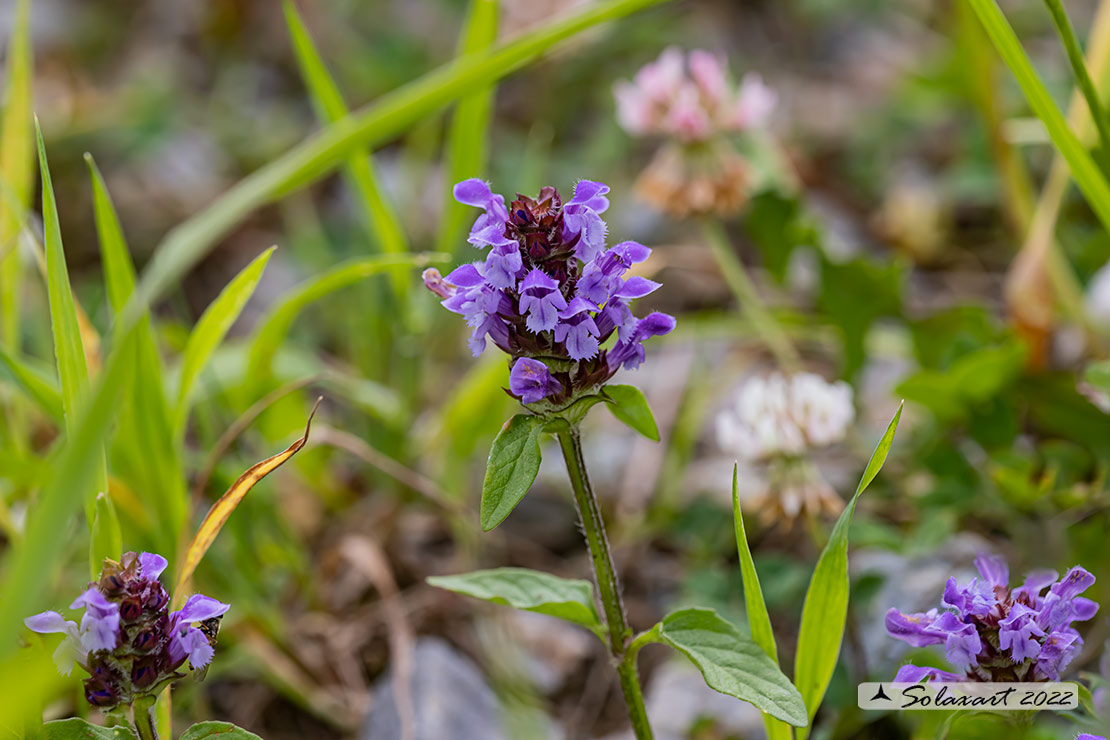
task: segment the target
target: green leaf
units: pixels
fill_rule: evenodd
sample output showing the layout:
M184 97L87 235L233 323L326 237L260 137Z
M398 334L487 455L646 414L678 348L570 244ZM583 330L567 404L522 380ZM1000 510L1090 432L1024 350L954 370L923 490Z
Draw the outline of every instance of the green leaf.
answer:
M809 710L810 720L814 716L824 696L837 662L846 622L850 584L848 570L848 537L851 521L859 498L881 469L889 452L902 412L901 404L870 459L855 493L848 505L840 516L815 568L803 607L795 665L795 681ZM804 740L809 732L802 730L799 734L799 740Z
M43 727L44 740L137 740L131 728L124 725L109 728L92 724L79 718L69 718L71 719L58 720L45 723Z
M117 514L110 498L104 493L98 493L95 504L95 513L90 540L90 571L94 574L99 574L106 558L118 561L122 554L122 538Z
M777 648L771 622L746 536L739 498L737 467L734 463L732 491L734 528L737 543L747 617L752 639L771 659L778 666ZM789 725L764 713L764 722L769 740L790 740L791 732Z
M1096 389L1104 393L1110 394L1110 361L1103 360L1090 363L1086 368L1084 374L1084 381Z
M402 255L382 255L348 261L307 280L282 296L281 300L274 304L260 321L250 341L247 377L254 383L261 383L271 377L273 357L285 339L296 317L309 305L341 289L355 284L370 277L392 270L407 274L413 268L448 259L448 255L418 253Z
M46 413L59 422L63 421L64 417L62 398L54 378L46 372L30 365L22 360L11 355L2 347L0 347L0 377L10 381L38 404Z
M682 652L701 672L707 685L717 691L748 702L769 715L798 727L808 724L806 707L799 693L770 657L764 651L711 609L689 608L672 613L661 622L658 634L659 640Z
M540 437L546 422L543 418L526 414L518 414L506 422L492 444L483 485L480 512L482 531L490 531L501 523L524 497L533 483L538 472L541 460Z
M72 433L78 409L88 391L89 375L77 313L76 302L72 293L61 237L59 219L41 130L36 129L42 184L42 202L48 298L55 353L67 432ZM87 522L90 528L95 516L95 495L108 490L108 481L106 461L102 450L93 478L83 484Z
M226 336L254 292L275 248L271 247L262 253L249 264L228 284L208 307L198 321L190 335L185 349L174 419L175 438L182 439L188 416L189 401L194 384L213 353Z
M386 196L369 151L364 148L355 149L345 167L348 180L362 204L367 228L385 254L404 254L410 250L396 209ZM299 65L318 118L325 123L333 123L345 117L349 111L333 78L327 69L292 0L284 0L285 16ZM408 276L398 271L390 274L395 294L401 301L407 296L409 283Z
M488 133L495 87L490 84L475 91L459 101L452 116L447 138L447 172L444 211L438 243L440 251L456 253L465 242L463 238L465 226L473 219L473 209L456 201L453 196L453 184L485 173L488 154ZM498 24L498 0L471 0L467 18L458 48L460 56L485 52L496 40Z
M1110 185L1092 157L1068 126L1067 122L1041 81L1008 21L994 0L967 0L978 16L998 52L1012 72L1033 111L1045 126L1055 147L1067 162L1074 180L1105 228L1110 229Z
M615 417L633 429L649 439L658 442L660 438L657 425L647 401L643 394L637 387L629 385L607 385L604 390L605 395L613 401L608 407Z
M149 310L144 310L135 329L135 373L119 410L112 457L115 472L127 480L135 490L159 493L144 498L156 515L160 530L150 534L163 543L176 543L188 510L188 504L184 473L173 435L163 365L151 326ZM109 303L115 320L114 343L123 343L120 315L135 290L136 280L135 270L118 217L103 179L92 157L86 154L92 184L94 212ZM161 552L172 559L174 554L172 544L163 544Z
M505 567L452 576L430 577L426 579L429 584L446 590L518 609L550 615L581 625L602 636L604 629L595 607L592 584L586 580L567 579L529 569Z
M206 721L195 724L187 728L178 740L206 740L210 738L219 738L223 740L261 740L260 736L240 728L233 724L225 722Z

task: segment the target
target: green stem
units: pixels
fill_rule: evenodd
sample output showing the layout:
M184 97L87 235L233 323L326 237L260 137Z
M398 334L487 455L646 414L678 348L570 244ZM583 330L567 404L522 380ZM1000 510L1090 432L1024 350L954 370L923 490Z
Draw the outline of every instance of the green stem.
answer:
M608 629L610 653L617 668L621 687L635 735L638 740L650 740L653 736L647 716L635 662L636 650L629 650L629 640L632 635L624 608L598 501L593 491L586 471L579 430L576 425L557 432L575 497L576 503L585 533Z
M796 349L782 328L767 310L742 262L735 253L727 234L719 222L710 218L702 219L703 233L725 279L737 300L742 311L746 313L756 331L768 346L784 370L793 371L800 367L801 361Z
M1110 120L1100 101L1099 96L1087 68L1084 55L1066 12L1059 0L1045 0L1062 41L1077 81L1078 86L1086 100L1099 135L1100 142L1104 151L1110 152Z
M156 699L155 697L144 696L135 700L133 704L133 721L139 740L159 740L159 736L154 723L153 709Z

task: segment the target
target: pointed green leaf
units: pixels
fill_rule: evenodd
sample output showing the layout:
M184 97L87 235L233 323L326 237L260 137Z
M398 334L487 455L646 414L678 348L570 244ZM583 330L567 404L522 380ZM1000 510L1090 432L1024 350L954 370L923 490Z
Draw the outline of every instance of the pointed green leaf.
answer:
M800 694L763 649L744 636L732 625L711 609L689 608L672 613L661 622L657 638L681 652L701 671L707 685L717 691L748 702L769 715L798 727L808 724L806 709Z
M446 590L522 610L531 611L556 617L584 626L600 636L604 631L597 613L591 583L584 580L561 578L550 574L522 568L505 567L452 576L427 577L429 584Z
M501 523L524 497L533 483L538 472L541 460L540 438L546 421L540 417L524 414L518 414L505 423L493 443L487 463L487 468L483 484L480 512L482 531L490 531Z
M42 202L48 298L55 353L67 432L72 432L79 406L88 392L89 376L82 337L78 320L76 302L72 293L61 237L59 219L41 130L36 129L42 184ZM102 451L91 483L84 484L87 522L91 528L95 513L95 494L108 489L106 461Z
M368 149L355 149L346 165L346 172L353 189L364 207L366 225L385 254L403 254L410 251L399 216L386 195ZM292 0L285 0L284 7L286 20L299 65L318 116L325 123L333 123L345 117L349 112L336 83L327 69ZM409 276L401 272L392 272L390 276L396 297L403 300L408 292Z
M178 740L262 740L259 736L230 723L224 722L207 721L195 724L187 728Z
M43 727L43 734L44 740L136 740L136 737L131 729L125 725L119 725L111 728L93 724L78 718L72 718L47 722Z
M779 666L777 647L769 615L762 592L758 576L747 540L739 499L738 480L738 469L734 463L732 490L733 510L735 535L737 543L747 617L753 641ZM791 740L791 730L787 724L767 714L763 714L764 722L769 740Z
M610 410L616 418L649 439L658 442L660 438L658 428L652 412L644 395L637 387L629 385L607 385L604 390L605 395L613 401L609 405Z
M852 518L859 498L881 469L890 450L902 411L900 405L870 459L855 493L838 520L816 566L804 603L800 627L795 665L795 680L812 718L823 699L837 662L846 622L850 587L848 569L848 536ZM799 730L799 740L804 740L808 733Z
M201 316L190 335L185 349L174 419L175 438L181 439L188 416L189 401L194 384L213 353L226 336L254 292L275 248L271 247L252 260L221 292Z

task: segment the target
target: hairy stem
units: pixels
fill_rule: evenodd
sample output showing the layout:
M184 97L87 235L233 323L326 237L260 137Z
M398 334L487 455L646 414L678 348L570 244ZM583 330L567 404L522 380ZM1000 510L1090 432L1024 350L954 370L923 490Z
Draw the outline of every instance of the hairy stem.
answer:
M133 704L133 721L139 740L160 740L154 722L153 708L156 698L144 696L135 700Z
M783 369L789 371L798 369L801 363L796 349L782 328L767 310L743 264L733 250L730 240L722 225L714 219L708 218L702 220L703 233L725 279L737 300L742 311L747 315L756 331L772 352Z
M575 425L557 433L574 493L576 504L584 529L608 629L610 653L617 668L621 687L635 735L638 740L650 740L653 736L647 716L635 662L635 651L629 651L628 642L632 635L624 608L598 501L590 484L583 457L579 430Z

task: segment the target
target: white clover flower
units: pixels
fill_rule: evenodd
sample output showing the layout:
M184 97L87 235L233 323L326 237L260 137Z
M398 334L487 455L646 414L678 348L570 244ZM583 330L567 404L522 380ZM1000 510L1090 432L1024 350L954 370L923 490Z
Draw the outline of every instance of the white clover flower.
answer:
M776 372L768 377L754 377L745 382L732 405L717 416L717 435L721 447L747 460L764 460L769 458L800 456L813 449L830 445L842 440L855 416L851 387L842 381L831 383L812 373L798 373L789 377Z

